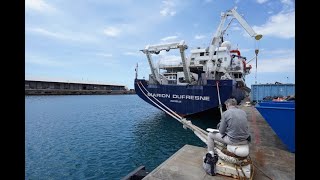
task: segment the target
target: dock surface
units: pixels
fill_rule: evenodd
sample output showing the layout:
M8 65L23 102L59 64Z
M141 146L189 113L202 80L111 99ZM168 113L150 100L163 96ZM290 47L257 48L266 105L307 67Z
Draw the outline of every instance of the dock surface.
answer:
M253 162L254 168L253 179L263 180L272 179L290 180L295 179L295 154L290 152L277 136L272 129L256 109L252 106L241 105L240 108L247 112L249 123L249 127L252 138L250 145L250 156ZM202 158L207 152L206 147L200 147L189 145L185 145L168 159L157 167L144 178L144 180L163 180L167 179L184 180L212 180L235 179L231 177L221 175L211 176L206 174L202 166Z

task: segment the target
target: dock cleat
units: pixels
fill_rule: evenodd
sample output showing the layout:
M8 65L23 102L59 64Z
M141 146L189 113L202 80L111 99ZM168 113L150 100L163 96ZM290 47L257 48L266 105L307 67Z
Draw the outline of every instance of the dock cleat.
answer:
M249 156L249 146L248 144L242 145L226 145L217 141L215 141L215 149L214 147L215 152L217 152L219 158L216 164L216 173L221 175L230 176L234 178L248 178L248 179L252 177L253 173L252 174L253 169L251 160Z

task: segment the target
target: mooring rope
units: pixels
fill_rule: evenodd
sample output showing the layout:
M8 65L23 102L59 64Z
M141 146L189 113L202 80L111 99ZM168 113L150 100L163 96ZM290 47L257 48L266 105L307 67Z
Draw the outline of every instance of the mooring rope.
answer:
M163 106L173 114L180 119L184 119L182 117L175 112L165 105L163 103L153 96L150 97L152 97L159 103ZM139 82L143 88L148 94L149 92L148 91L141 82Z
M163 103L153 96L150 97L152 97L161 105L163 106L177 117L181 120L185 120L186 119L182 117L175 112L165 105ZM209 135L207 134L209 133L204 130L192 124L194 126L192 127L200 131L206 136ZM141 85L146 92L149 93L148 91L140 81L140 83ZM185 121L188 123L190 122L191 124L191 121ZM180 120L179 122L181 122Z
M168 110L171 112L172 112L172 114L165 110L164 111L168 114L173 117L177 120L183 124L184 124L184 127L187 127L193 131L203 142L207 144L207 137L208 133L202 129L194 125L193 125L191 121L188 121L184 118L183 118L177 114L177 113L173 111L168 107L161 102L156 98L152 96L150 97L152 97ZM142 93L154 104L162 110L164 109L161 107L156 103L149 98L142 90L139 84L138 85L138 86ZM143 88L144 88L147 93L149 93L147 89L145 88L141 82L140 83ZM174 114L175 116L172 115Z
M152 96L150 97L152 97L161 105L166 108L166 109L172 113L182 121L186 121L184 122L189 124L190 126L190 123L193 127L194 128L201 132L206 136L209 135L207 134L209 133L204 130L192 124L191 121L184 120L186 119L182 117L175 112L171 109L165 105L160 101L156 98ZM149 93L148 91L140 81L140 84L147 93Z
M146 97L154 104L159 108L171 116L177 120L182 123L181 119L180 119L172 114L166 110L164 109L153 101L154 100L151 100L149 96L147 96L141 88L139 84L138 85L138 86L140 90L145 96Z
M160 106L156 103L148 96L147 95L141 88L139 83L137 84L140 90L152 103L165 112L175 119L177 120L185 126L183 127L186 127L193 131L197 137L199 137L206 145L207 143L207 135L208 133L202 129L194 125L193 125L191 121L188 121L184 118L183 118L177 114L169 108L162 103L157 99L155 97L151 96L152 97L160 103L163 107ZM149 93L146 89L140 81L142 87L144 88L147 93ZM162 108L165 107L166 109ZM169 111L171 112L168 112Z
M149 96L147 96L141 88L139 84L138 85L138 86L142 93L153 103L162 110L180 122L190 129L195 132L198 131L198 132L194 134L196 134L202 141L206 143L206 140L207 132L196 126L191 123L191 121L188 121L183 118L174 112L169 108L159 101L159 100L152 96L155 100L156 100L162 105L170 111L173 112L171 113L164 109L152 100L151 100ZM149 93L142 84L140 85ZM197 135L201 135L202 137L200 137ZM173 113L174 113L176 116L173 115ZM204 135L206 137L203 137Z
M147 98L155 105L160 109L181 123L182 123L184 128L188 128L193 131L196 136L202 141L206 144L207 144L207 138L208 132L207 132L200 128L192 124L193 123L189 120L187 120L179 115L161 102L156 98L154 96L150 96L155 100L159 103L160 104L158 104L149 97L142 89L142 87L148 94L149 92L144 86L141 82L137 82L138 87L140 90L144 95ZM217 149L218 154L220 158L228 162L237 164L241 164L241 160L240 162L238 159L228 156L223 153L222 153L220 149ZM219 100L221 116L222 116L222 110L220 97L218 83L217 81L217 88ZM253 170L251 169L252 173L251 174L250 180L253 176ZM251 168L253 168L253 164L251 161L250 166L251 164ZM241 168L243 175L244 173L241 166L240 167ZM238 174L239 175L239 174L238 170L236 170ZM163 107L159 106L162 105ZM240 176L238 176L239 177L240 179Z

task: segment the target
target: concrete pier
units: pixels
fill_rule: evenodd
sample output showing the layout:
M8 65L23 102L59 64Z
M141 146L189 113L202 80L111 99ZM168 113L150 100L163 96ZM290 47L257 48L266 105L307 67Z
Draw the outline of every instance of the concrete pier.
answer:
M252 106L246 106L244 102L240 107L241 109L245 110L248 116L250 132L252 136L252 140L250 144L250 156L253 162L254 171L253 175L253 179L263 180L266 179L273 179L290 180L295 179L295 154L288 151L286 147L277 136L275 133L256 109ZM198 147L190 145L185 145L168 159L147 175L143 180L163 180L167 179L184 180L196 180L194 179L205 180L233 179L235 178L221 175L211 176L206 174L202 167L202 158L207 152L206 147Z

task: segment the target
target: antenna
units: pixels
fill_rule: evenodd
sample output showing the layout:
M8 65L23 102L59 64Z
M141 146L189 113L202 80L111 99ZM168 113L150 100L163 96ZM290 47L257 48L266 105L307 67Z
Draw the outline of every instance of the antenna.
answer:
M138 62L135 69L135 79L137 79L138 75Z

